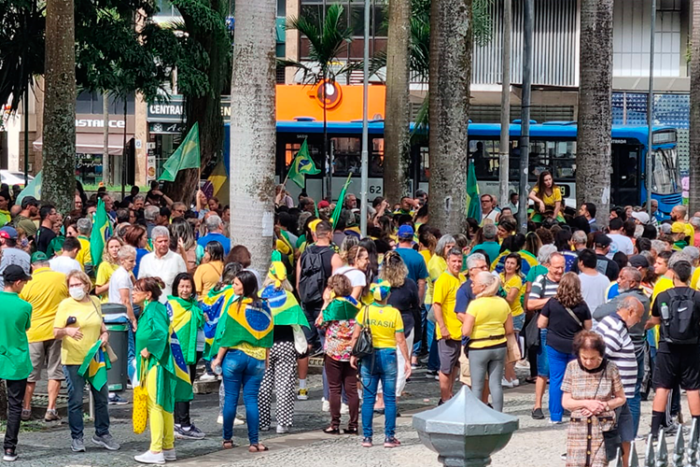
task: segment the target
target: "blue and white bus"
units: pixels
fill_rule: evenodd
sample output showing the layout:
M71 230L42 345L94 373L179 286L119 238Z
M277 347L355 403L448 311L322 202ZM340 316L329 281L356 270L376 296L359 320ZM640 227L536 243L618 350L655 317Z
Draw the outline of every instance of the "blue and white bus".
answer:
M532 186L541 171L549 170L562 189L567 205L575 205L576 147L577 122L546 122L530 124L531 142L529 160L530 182ZM612 125L612 177L611 191L612 203L616 205L641 205L646 199L645 177L648 140L648 127ZM306 192L315 200L321 199L325 193L323 175L328 169L323 160L323 122L300 119L297 121L277 121L277 142L276 175L279 181L283 179L303 140L307 138L310 153L322 174L307 177ZM660 210L667 213L683 199L676 152L677 134L673 127L660 126L653 128L653 185L652 197L658 201ZM332 198L336 199L348 174L354 173L349 191L360 194L361 133L363 124L359 121L345 123L329 122L327 126L329 149L333 154L333 183ZM481 193L498 195L500 124L469 123L469 155L474 161ZM384 152L384 121L372 121L369 125L369 199L383 194L382 167ZM428 146L427 141L411 146L411 187L428 191L429 166ZM512 191L517 191L519 158L519 140L521 128L518 120L510 125L510 178ZM287 188L295 198L301 190L294 183L288 183ZM226 126L226 139L230 135ZM224 149L228 154L228 141Z

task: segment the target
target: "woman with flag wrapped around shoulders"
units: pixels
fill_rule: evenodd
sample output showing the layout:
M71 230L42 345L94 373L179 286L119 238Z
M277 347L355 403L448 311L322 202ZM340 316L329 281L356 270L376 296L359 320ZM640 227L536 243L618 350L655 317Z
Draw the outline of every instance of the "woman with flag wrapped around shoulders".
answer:
M59 304L54 323L54 336L62 340L61 357L69 395L68 415L72 441L70 449L74 452L85 452L83 437L83 399L85 383L89 382L94 401L95 419L95 434L92 438L92 442L109 450L117 450L121 447L112 437L109 431L110 423L108 408L108 396L107 371L111 365L105 350L108 340L108 334L102 316L99 298L88 295L92 287L91 279L81 270L74 270L68 274L67 281L70 297L65 299Z
M287 270L278 251L272 253L272 262L261 292L260 297L266 300L271 310L274 322L273 345L270 350L268 365L261 384L259 404L260 420L260 430L265 431L269 430L272 392L274 386L277 401L276 408L277 434L287 433L292 425L294 412L297 359L299 355L307 352L307 345L302 326L309 327L308 320L293 294L293 289L287 278Z
M187 273L180 273L174 279L172 289L175 294L167 297L166 309L171 320L178 343L181 349L185 364L187 365L190 381L194 381L196 374L196 364L202 356L205 346L205 340L203 328L204 324L204 317L196 299L195 282L191 274ZM190 417L190 401L175 402L175 436L179 439L203 439L206 435L192 423Z
M225 398L223 414L223 449L233 449L233 425L239 394L242 388L247 420L249 443L249 452L260 452L269 450L259 442L259 414L258 403L260 387L264 374L270 348L273 344L273 320L271 311L266 301L258 296L257 278L250 270L242 270L236 276L233 283L234 296L226 303L219 321L213 346L216 351L216 357L210 362L213 369L221 368L225 392Z
M142 307L135 338L137 356L137 374L140 378L144 377L148 395L148 415L151 437L150 449L143 454L135 457L136 462L148 464L158 464L176 460L174 445L174 403L192 400L192 389L187 367L165 306L158 301L162 293L163 281L156 277L141 278L135 283L133 291L133 300Z

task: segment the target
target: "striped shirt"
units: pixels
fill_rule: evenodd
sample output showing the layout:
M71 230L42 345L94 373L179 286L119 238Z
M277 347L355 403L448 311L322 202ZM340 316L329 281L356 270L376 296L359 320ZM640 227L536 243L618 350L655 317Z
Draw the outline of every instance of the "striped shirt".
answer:
M606 346L606 354L609 360L615 363L618 368L623 385L626 397L630 399L634 397L635 387L637 380L638 368L633 343L628 332L626 324L616 312L600 320L596 330L604 339Z
M531 290L529 295L529 299L540 299L553 297L557 292L559 283L551 280L547 277L547 274L542 274L535 279L532 284Z

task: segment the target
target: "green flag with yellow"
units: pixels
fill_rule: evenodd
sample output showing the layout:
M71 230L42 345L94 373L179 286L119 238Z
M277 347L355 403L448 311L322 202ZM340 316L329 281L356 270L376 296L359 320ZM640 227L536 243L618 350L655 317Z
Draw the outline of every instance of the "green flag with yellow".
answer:
M287 178L295 182L300 188L304 188L305 180L305 175L314 175L322 172L315 165L313 160L310 156L306 138L290 167Z
M200 145L199 138L198 123L196 122L190 130L187 135L178 148L168 159L163 166L163 172L158 180L174 182L178 171L185 169L198 169L201 167L200 158Z

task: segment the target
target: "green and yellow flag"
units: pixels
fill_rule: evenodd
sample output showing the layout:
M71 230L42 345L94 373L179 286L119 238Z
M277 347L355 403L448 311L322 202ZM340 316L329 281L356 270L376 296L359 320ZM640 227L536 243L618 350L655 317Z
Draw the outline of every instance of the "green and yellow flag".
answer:
M273 332L274 323L272 313L264 299L255 303L249 298L239 298L230 301L226 304L217 327L213 348L217 351L221 347L230 348L245 343L257 347L270 348L273 344Z
M332 215L331 219L331 223L335 229L335 227L340 217L343 205L344 200L346 195L347 189L351 181L352 173L350 173L342 189Z
M96 390L100 391L107 382L108 377L107 372L111 367L111 363L102 348L102 340L98 340L88 352L83 363L78 370L78 374L91 384Z
M96 212L93 217L93 226L90 239L90 254L92 258L92 263L95 270L97 269L102 260L102 256L106 242L112 236L112 231L108 216L102 199L99 198Z
M163 172L158 180L174 182L178 171L185 169L200 169L201 165L200 160L200 145L199 138L198 123L196 122L178 148L168 159L163 166Z
M315 165L313 160L310 156L306 138L290 167L287 178L295 182L300 188L304 188L305 180L305 175L314 175L322 172Z
M466 203L467 217L476 219L478 223L481 222L481 210L479 193L479 189L475 172L474 163L471 159L468 164L467 191L467 199Z

